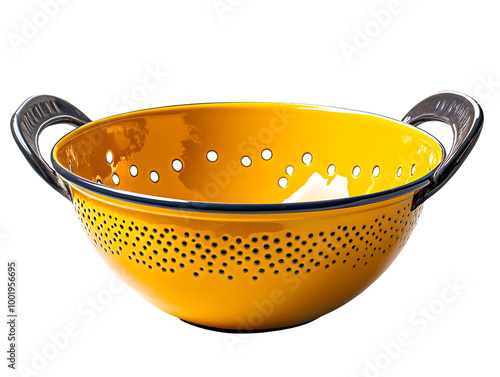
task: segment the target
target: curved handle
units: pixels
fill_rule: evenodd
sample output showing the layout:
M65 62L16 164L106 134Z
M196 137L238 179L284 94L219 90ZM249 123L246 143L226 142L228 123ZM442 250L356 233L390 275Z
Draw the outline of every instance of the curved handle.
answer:
M71 191L69 187L43 158L39 149L39 134L47 127L56 124L64 123L73 125L77 127L92 121L75 107L69 103L57 97L46 95L42 95L29 98L24 102L14 114L11 121L11 128L15 141L34 170L51 186L57 191L71 201L72 197Z
M463 94L455 92L441 92L427 98L411 109L403 119L404 122L417 126L422 123L428 121L440 121L446 123L452 128L453 134L453 141L450 150L435 172L429 185L417 194L414 198L412 208L416 208L440 189L453 175L465 160L475 144L478 138L482 128L484 116L481 108L477 102L471 98Z

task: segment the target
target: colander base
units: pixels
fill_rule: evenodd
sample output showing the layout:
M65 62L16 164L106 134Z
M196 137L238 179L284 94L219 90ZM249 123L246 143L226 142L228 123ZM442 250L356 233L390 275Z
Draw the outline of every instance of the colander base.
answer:
M265 329L254 329L256 330L248 329L229 329L213 327L208 326L195 323L180 319L183 322L190 325L200 328L213 331L225 333L240 334L248 334L261 333L277 331L289 329L297 327L313 322L316 319L302 323L290 326L281 327Z

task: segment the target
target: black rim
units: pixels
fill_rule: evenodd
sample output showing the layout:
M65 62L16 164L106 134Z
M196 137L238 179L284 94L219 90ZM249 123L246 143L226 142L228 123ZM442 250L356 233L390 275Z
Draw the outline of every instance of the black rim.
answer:
M426 131L403 122L376 114L353 110L326 106L320 106L329 109L345 111L387 119L398 125L415 128L428 137L432 139L441 147L442 157L440 164L424 176L413 182L390 189L371 194L357 196L339 199L291 203L246 204L238 203L202 202L167 198L147 195L117 189L94 182L79 176L57 163L54 157L54 147L51 154L51 161L54 168L60 176L70 183L78 187L103 196L132 203L184 211L220 213L287 213L331 210L365 205L380 202L418 191L429 185L435 172L446 158L446 151L440 141ZM139 111L122 114L112 117L123 116L128 116ZM161 109L166 107L159 107L147 110ZM176 105L171 107L178 107L186 105ZM74 132L73 131L63 137L63 138ZM303 105L307 107L316 105ZM56 145L63 139L61 138ZM202 103L206 105L210 103Z

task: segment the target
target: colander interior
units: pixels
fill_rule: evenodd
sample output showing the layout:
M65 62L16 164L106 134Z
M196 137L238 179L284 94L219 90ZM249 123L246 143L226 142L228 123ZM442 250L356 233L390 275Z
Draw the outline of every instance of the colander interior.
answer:
M414 181L424 176L439 164L443 156L440 144L433 138L417 128L379 116L332 108L300 105L263 103L223 103L177 106L146 110L112 117L90 123L70 133L60 140L53 152L55 163L85 179L121 190L166 198L196 201L227 203L282 203L286 201L304 201L356 196L388 190Z

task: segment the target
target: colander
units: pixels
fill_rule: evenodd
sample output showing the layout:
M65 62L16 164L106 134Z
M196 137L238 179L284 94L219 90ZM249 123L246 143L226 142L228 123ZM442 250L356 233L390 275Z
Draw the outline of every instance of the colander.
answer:
M27 99L13 116L11 126L17 144L35 171L53 188L72 202L81 225L99 254L115 274L160 309L195 325L219 330L250 332L281 329L306 323L343 305L364 290L386 270L406 243L420 215L424 201L441 188L461 165L473 147L481 131L483 120L482 110L472 98L455 92L442 92L423 100L400 121L364 112L322 106L270 103L216 103L173 106L138 111L92 121L68 102L56 97L44 95ZM41 157L38 145L39 134L44 128L59 123L77 126L53 147L51 168ZM439 140L415 126L427 121L442 121L453 129L453 143L447 155Z

